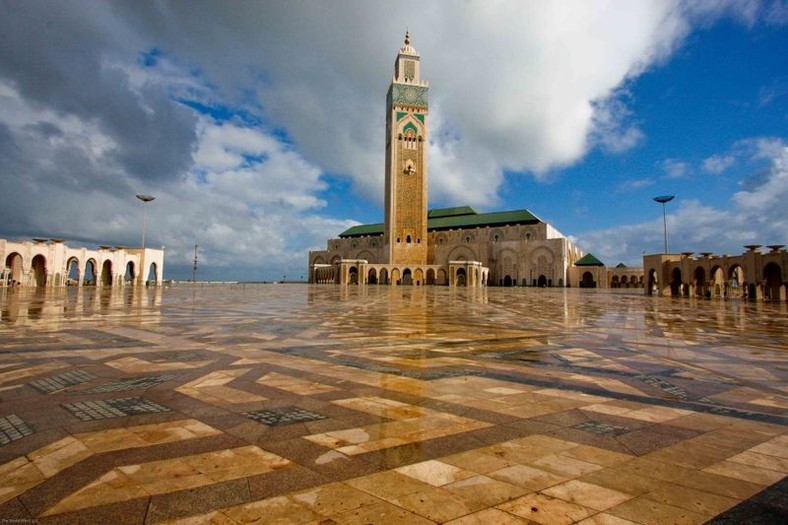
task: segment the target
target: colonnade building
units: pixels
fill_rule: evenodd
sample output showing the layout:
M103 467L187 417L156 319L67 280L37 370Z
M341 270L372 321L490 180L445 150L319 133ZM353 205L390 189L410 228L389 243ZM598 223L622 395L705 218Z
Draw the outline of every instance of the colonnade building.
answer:
M31 241L16 242L0 239L0 261L4 262L0 276L0 287L27 286L47 287L70 286L115 286L148 284L153 285L161 285L164 266L164 249L138 248L130 248L119 246L101 246L97 249L79 248L72 248L66 245L63 239L52 239L36 238Z
M406 33L404 46L399 50L386 100L385 191L385 217L383 223L353 226L327 242L327 249L309 252L309 281L313 283L446 285L453 286L513 285L536 286L580 286L585 281L587 285L605 286L607 281L597 282L588 268L574 265L587 255L557 230L527 210L479 213L468 206L428 210L428 83L420 77L420 57Z

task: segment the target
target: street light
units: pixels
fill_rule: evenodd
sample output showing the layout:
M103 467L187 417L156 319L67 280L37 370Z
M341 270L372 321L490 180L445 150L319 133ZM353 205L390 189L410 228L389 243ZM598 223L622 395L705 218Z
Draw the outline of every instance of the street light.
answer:
M142 234L142 240L141 242L143 251L145 248L145 237L146 221L147 203L151 202L151 201L155 200L155 197L149 195L141 194L137 194L136 198L140 200L144 203L143 219Z
M670 201L674 199L674 195L667 195L663 196L657 196L652 199L657 202L662 204L663 208L663 214L664 236L664 253L667 254L668 252L668 239L667 232L666 217L665 204Z

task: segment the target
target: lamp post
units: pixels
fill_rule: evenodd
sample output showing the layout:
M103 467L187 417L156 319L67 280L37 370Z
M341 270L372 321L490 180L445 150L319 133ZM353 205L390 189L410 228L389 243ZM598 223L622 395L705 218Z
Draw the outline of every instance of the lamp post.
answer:
M666 213L665 204L670 201L674 199L674 195L667 195L663 196L657 196L652 199L657 202L662 204L663 208L663 215L664 237L664 253L667 254L668 252L668 241L666 219Z
M137 194L136 198L142 201L144 205L143 217L142 236L142 240L141 242L143 251L145 248L145 237L146 223L147 203L151 202L151 201L155 200L155 197L149 195L141 194Z

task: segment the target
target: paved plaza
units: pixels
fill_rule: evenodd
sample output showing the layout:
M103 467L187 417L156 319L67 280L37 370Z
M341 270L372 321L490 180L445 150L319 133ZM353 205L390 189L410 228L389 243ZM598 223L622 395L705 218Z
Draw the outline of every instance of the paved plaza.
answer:
M659 298L630 293L573 289L415 287L307 285L196 285L151 289L11 289L0 293L0 523L140 523L481 524L538 523L629 524L722 523L778 523L786 510L785 477L788 472L788 312L784 303Z

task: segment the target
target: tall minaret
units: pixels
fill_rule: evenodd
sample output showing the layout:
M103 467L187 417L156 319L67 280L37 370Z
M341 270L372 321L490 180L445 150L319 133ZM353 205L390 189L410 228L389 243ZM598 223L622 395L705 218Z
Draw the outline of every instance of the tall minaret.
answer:
M410 44L410 34L406 32L404 45L399 51L395 64L395 72L387 94L386 143L384 250L389 264L427 264L427 140L428 84L420 79L420 55Z

